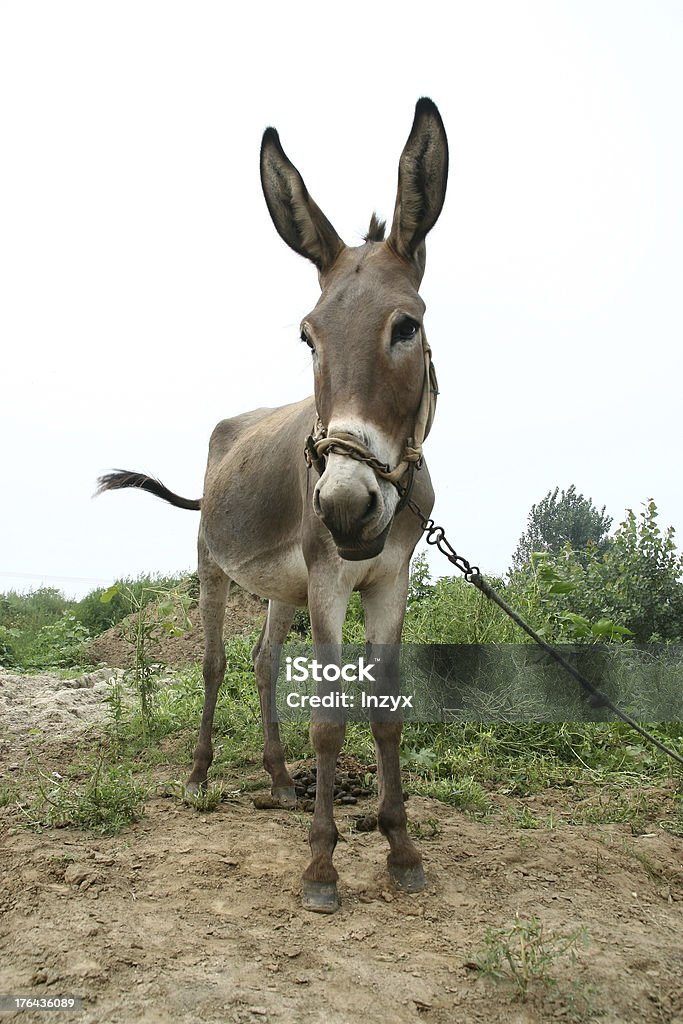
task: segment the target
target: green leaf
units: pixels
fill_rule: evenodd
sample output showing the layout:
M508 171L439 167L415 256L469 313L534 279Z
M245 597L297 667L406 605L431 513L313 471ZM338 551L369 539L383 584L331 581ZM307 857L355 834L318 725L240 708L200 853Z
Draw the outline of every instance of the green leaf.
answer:
M542 565L538 571L538 580L543 583L548 584L560 581L561 577L553 567L548 565Z
M591 626L591 633L596 636L635 635L628 628L616 625L611 619L602 618L596 623Z
M115 584L110 587L103 593L99 599L101 603L106 604L110 603L114 596L120 592L120 586L117 584Z
M576 638L581 638L591 634L591 625L588 619L576 613L567 612L560 616L560 621L568 627Z
M554 594L563 594L570 593L576 589L574 583L567 581L558 580L552 584L549 589L549 593Z
M561 617L563 621L567 621L577 626L585 627L586 629L590 629L591 625L588 619L581 615L570 612L566 612Z

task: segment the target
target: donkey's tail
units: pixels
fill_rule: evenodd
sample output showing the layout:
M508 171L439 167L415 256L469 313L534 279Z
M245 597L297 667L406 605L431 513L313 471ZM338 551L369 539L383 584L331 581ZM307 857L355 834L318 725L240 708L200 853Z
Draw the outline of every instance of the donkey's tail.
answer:
M159 480L140 473L118 470L99 477L96 496L107 490L113 490L133 487L145 490L177 507L190 510L201 510L201 499L193 500L184 498L174 493L164 486Z

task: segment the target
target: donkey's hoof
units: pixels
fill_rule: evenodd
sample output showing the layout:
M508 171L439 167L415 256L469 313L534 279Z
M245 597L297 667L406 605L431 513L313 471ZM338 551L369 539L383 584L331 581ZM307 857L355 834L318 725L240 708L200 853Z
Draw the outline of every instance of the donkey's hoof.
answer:
M306 910L319 913L331 914L339 910L339 905L336 882L328 883L307 880L303 881L303 906Z
M283 809L295 809L297 804L297 799L294 786L288 787L274 787L272 790L272 797Z
M389 865L389 871L390 875L396 887L405 892L414 893L422 891L425 887L425 875L421 864L417 864L412 866L403 866Z
M205 795L207 791L207 783L205 781L200 783L194 782L189 782L184 786L183 796L186 801L192 802L196 799Z

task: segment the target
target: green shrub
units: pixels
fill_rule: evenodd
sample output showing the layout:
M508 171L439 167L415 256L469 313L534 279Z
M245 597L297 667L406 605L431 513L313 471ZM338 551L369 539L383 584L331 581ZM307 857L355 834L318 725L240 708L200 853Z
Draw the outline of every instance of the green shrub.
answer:
M18 635L18 630L0 625L0 665L6 667L12 667L17 664L16 647L16 642Z
M41 628L36 637L27 661L28 667L72 667L87 664L86 645L91 638L88 631L76 618L72 612L65 611L60 619Z

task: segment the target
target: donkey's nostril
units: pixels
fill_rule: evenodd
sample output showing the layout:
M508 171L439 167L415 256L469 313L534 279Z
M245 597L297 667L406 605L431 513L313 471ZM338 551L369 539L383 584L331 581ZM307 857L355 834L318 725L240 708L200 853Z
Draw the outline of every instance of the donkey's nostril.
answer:
M366 509L361 522L366 523L373 519L377 513L379 502L379 496L377 491L371 491L369 497Z

